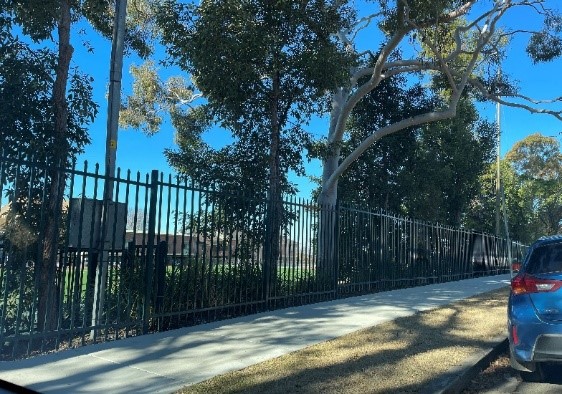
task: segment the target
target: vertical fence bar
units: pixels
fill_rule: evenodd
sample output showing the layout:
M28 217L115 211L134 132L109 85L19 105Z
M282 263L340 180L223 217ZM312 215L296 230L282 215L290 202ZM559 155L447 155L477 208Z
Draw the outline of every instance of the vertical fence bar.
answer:
M338 290L339 274L340 266L339 268L340 260L339 251L340 245L340 208L340 203L337 199L335 209L335 219L333 239L334 244L333 265L333 294L332 298L338 298L339 295Z
M148 333L151 310L151 306L153 283L154 257L154 246L156 230L156 218L158 199L158 180L159 172L156 170L152 170L150 180L150 196L148 220L147 250L146 255L145 287L143 303L143 316L142 320L143 324L142 330L143 334Z

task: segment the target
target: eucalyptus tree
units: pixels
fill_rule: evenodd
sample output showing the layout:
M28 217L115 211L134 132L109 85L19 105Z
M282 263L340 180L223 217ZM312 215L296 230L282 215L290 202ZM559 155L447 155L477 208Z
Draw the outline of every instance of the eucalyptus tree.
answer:
M541 108L543 103L523 95L504 76L499 77L498 68L500 60L505 56L506 43L517 33L531 34L528 53L535 61L548 61L562 54L560 17L546 6L547 0L511 0L499 1L457 0L435 1L382 0L364 3L364 14L359 15L349 28L340 29L336 34L346 48L358 60L349 70L347 82L332 92L330 121L326 135L319 202L324 206L336 206L338 182L343 173L376 142L382 138L409 128L453 118L457 115L459 104L465 93L475 94L481 99L494 101L533 112L547 113L562 120L562 109L549 107ZM379 88L384 80L400 74L411 80L438 81L442 99L424 113L404 117L383 125L360 141L343 157L342 146L350 119L358 104L372 91ZM544 19L544 28L533 32L517 26L511 28L499 26L507 13L521 7ZM319 238L320 262L332 260L335 252L332 241ZM321 219L319 234L334 232L332 216ZM367 47L355 41L363 35L369 39ZM430 83L427 89L434 89Z
M235 176L251 191L249 197L267 196L266 221L269 225L264 242L266 260L272 262L277 260L282 216L282 194L293 191L286 177L290 170L301 172L301 151L305 148L306 136L302 131L302 125L314 113L320 110L325 92L341 84L350 58L330 34L346 26L349 10L338 1L315 0L306 2L253 0L248 1L230 0L222 1L204 0L197 6L167 2L162 15L164 37L169 52L176 64L190 73L196 89L204 96L206 103L202 110L207 120L205 126L217 124L232 132L235 141L232 146L218 152L216 169L224 165L227 173L254 174L251 179ZM177 155L171 154L171 162L181 169ZM227 166L235 156L238 164ZM192 129L182 135L192 135Z
M348 202L374 209L382 209L418 219L459 226L472 198L479 190L479 178L493 160L496 137L496 129L494 125L480 119L473 104L468 99L462 99L456 118L403 130L378 141L357 160L342 176L338 185L341 203ZM349 126L349 137L342 146L342 154L347 154L352 146L369 135L381 125L408 114L424 113L439 97L425 97L426 93L420 85L408 89L388 88L389 79L359 104Z
M556 234L562 230L562 200L560 196L562 191L562 156L560 152L560 144L556 138L548 137L535 133L516 143L501 162L501 180L503 200L503 204L508 223L510 236L514 239L526 243L530 243L540 236ZM481 181L481 189L478 195L474 197L471 203L471 208L465 218L464 225L470 228L477 228L490 232L494 232L495 198L496 164L492 164L482 176Z
M519 188L520 198L528 208L531 228L536 230L528 235L530 240L543 235L552 235L560 233L562 226L562 156L560 150L560 144L556 138L543 136L537 133L527 137L515 144L507 154L505 159L511 166L519 179Z
M523 95L504 77L498 77L497 69L510 39L518 33L529 34L531 38L526 52L536 61L549 61L559 56L562 51L560 35L562 28L561 19L553 10L546 8L549 2L544 0L468 1L451 0L447 1L428 1L373 1L372 11L359 16L350 28L338 30L337 35L349 51L364 61L350 68L347 82L333 92L330 122L326 140L328 154L323 157L322 190L319 197L319 202L334 205L337 199L337 184L341 176L353 162L377 141L386 136L408 128L452 118L457 115L459 102L466 92L473 93L482 99L494 101L533 112L547 113L562 120L560 108L540 107L543 103ZM361 101L372 91L378 89L384 80L397 75L438 80L443 94L443 100L438 102L424 113L404 117L382 126L360 141L344 157L341 150L351 115ZM544 27L538 31L529 31L520 26L507 27L499 25L506 15L520 7L544 19ZM373 42L367 49L357 44L355 38L365 33ZM368 31L373 26L378 27Z

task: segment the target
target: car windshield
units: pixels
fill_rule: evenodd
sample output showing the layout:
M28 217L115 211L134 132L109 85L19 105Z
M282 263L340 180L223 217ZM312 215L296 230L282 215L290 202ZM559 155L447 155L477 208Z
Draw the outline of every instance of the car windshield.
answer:
M562 243L557 243L555 244L550 244L538 247L532 253L529 260L526 271L530 274L538 274L556 272L562 272Z

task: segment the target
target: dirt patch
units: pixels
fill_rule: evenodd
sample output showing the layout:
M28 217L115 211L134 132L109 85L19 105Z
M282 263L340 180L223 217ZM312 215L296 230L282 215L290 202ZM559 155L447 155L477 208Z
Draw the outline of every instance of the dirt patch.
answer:
M510 381L520 381L517 371L511 368L508 354L501 354L498 358L491 362L490 365L470 382L469 387L462 391L463 394L475 394L493 390L503 386Z
M420 392L429 384L442 376L453 367L460 365L470 356L493 345L493 339L506 333L506 308L508 288L503 288L439 308L402 318L360 331L237 371L222 375L201 383L184 388L179 393L386 393Z

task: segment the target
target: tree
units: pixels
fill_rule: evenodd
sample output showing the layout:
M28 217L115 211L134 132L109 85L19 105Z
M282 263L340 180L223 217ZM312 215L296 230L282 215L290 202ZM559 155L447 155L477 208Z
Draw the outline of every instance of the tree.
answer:
M49 123L44 130L48 149L43 150L48 167L43 187L46 191L43 202L45 206L43 222L46 223L41 247L42 254L37 265L39 289L38 293L37 320L39 329L54 329L56 325L56 299L54 286L57 254L59 226L66 180L62 169L68 165L88 140L87 134L82 126L92 121L97 110L91 100L90 80L84 77L76 77L70 66L73 53L71 42L71 29L74 22L82 18L91 22L92 26L103 34L111 31L112 3L105 0L83 0L79 1L65 0L31 0L16 2L8 0L0 0L2 26L8 33L14 24L19 27L28 40L38 45L45 43L50 47L55 40L56 54L54 60L47 61L44 74L35 78L36 83L46 77L50 84L49 101L46 106L42 107L46 115L43 120ZM144 39L147 35L139 35L136 29L129 36L130 47L137 50L142 54L150 50ZM134 5L150 4L149 0L136 0ZM27 47L28 54L34 52ZM43 56L40 60L44 61L48 58ZM38 130L37 124L31 130ZM21 140L13 139L21 145ZM73 125L74 120L81 122ZM39 96L45 94L42 89ZM76 131L82 133L78 137Z
M543 136L537 133L527 137L513 146L506 156L506 160L511 166L519 179L519 187L521 199L525 202L528 208L531 228L527 239L532 240L543 235L552 235L560 233L562 222L562 155L560 151L560 144L555 138Z
M348 81L333 92L330 119L326 140L326 155L322 157L323 167L321 190L318 201L323 206L336 206L338 182L345 171L376 142L382 138L409 128L453 118L457 115L459 103L467 92L477 94L481 98L536 112L547 113L562 120L562 111L537 108L537 102L523 95L504 77L498 77L497 67L505 52L505 42L520 30L501 30L498 25L505 15L514 8L527 7L544 17L545 22L543 31L532 33L532 37L548 37L550 44L545 47L537 45L537 40L531 40L528 52L536 61L548 61L559 55L560 31L560 17L543 6L546 1L506 1L485 3L471 0L465 2L455 0L435 2L397 0L376 2L375 11L356 20L349 28L340 30L337 35L345 47L356 56L357 62L349 68ZM397 75L437 82L442 98L427 112L404 118L382 126L362 140L344 157L341 149L351 116L358 104L372 91L379 88L384 80ZM377 47L359 50L354 40L368 26L378 26L372 37L380 37L382 43L375 39L371 40ZM319 238L320 264L331 261L334 256L333 242ZM320 219L319 234L333 233L334 219L330 216ZM476 9L475 4L482 4L482 8Z
M170 0L163 8L161 20L169 52L176 64L191 74L196 88L206 99L206 105L188 113L178 131L179 151L167 153L171 164L191 175L193 167L198 167L197 175L223 173L222 179L229 181L227 185L243 189L249 198L267 195L265 251L266 267L274 267L279 253L279 238L283 214L281 200L284 193L295 191L286 178L289 171L302 172L301 153L308 139L301 126L320 106L320 101L326 90L335 88L343 75L344 66L348 63L347 55L329 34L345 25L346 15L339 1L316 1L303 2L254 0L243 2L231 0L226 1L204 1L198 6L178 4ZM233 132L235 142L230 146L214 152L199 143L198 135L215 123ZM196 142L197 148L181 142ZM186 166L196 160L201 166Z
M557 234L561 231L562 215L562 200L560 196L562 188L559 178L561 174L562 166L559 142L554 138L546 137L536 133L515 144L501 162L501 187L510 234L512 238L525 243L531 243L540 236ZM489 232L494 232L495 201L496 197L495 185L496 175L496 164L492 164L481 178L481 189L478 195L471 201L471 209L464 222L465 226Z
M53 136L53 111L51 94L55 78L53 66L56 62L56 55L48 49L34 49L11 34L10 30L5 25L1 32L2 42L0 53L0 102L5 110L0 113L0 147L3 157L9 160L24 158L42 163L51 161L56 142ZM91 78L75 70L71 70L68 97L69 109L67 141L70 159L83 150L89 139L86 127L94 119L98 107L92 100ZM31 202L33 210L26 206L29 196L41 196L46 181L36 184L21 184L29 177L21 171L29 171L29 168L19 168L18 189L7 189L11 194L10 199L14 204L12 208L13 213L29 221L28 225L38 231L40 209ZM12 184L16 178L16 166L4 163L4 169L8 176L4 181ZM34 201L37 205L41 199L37 197Z
M62 204L63 182L60 167L65 166L90 141L85 128L95 117L98 108L92 101L91 79L76 70L70 71L67 29L61 27L58 55L47 49L34 50L11 33L12 24L22 17L18 12L10 13L8 8L2 8L2 67L0 79L2 87L0 99L8 110L1 115L2 149L6 158L25 157L48 163L51 167L39 184L32 184L12 190L12 217L20 218L17 226L22 225L25 217L27 227L35 232L39 232L38 202L43 201L46 205L41 222L46 224L42 257L38 259L40 282L38 313L39 328L43 328L47 320L48 302L53 303L55 286L49 286L55 265L58 224ZM32 17L23 27L28 30L33 39L39 39L45 32L46 27ZM62 20L67 21L70 12L64 3L60 8L63 13ZM46 200L36 197L44 194L43 189L47 189ZM41 16L52 22L48 15L53 16L51 11ZM4 180L13 183L13 178Z
M255 163L267 163L269 196L274 200L280 196L279 181L283 166L277 153L285 145L287 152L295 152L301 140L284 145L278 137L284 123L292 115L297 123L310 112L324 109L325 97L320 90L304 91L306 101L292 101L281 95L283 82L294 82L285 86L301 88L308 82L325 82L327 78L314 79L312 72L321 70L331 83L340 84L332 89L330 123L324 146L322 186L319 201L322 206L334 206L337 200L338 181L351 164L377 141L388 135L425 124L454 118L465 93L531 111L548 113L562 119L559 110L544 110L536 107L532 100L524 96L504 77L498 77L497 69L507 42L518 30L499 29L499 23L506 14L516 8L527 8L545 18L544 30L532 32L528 52L536 61L548 61L560 54L560 17L545 7L546 2L541 0L488 2L450 0L437 2L373 1L374 12L361 16L357 10L347 8L345 1L299 3L291 2L227 2L205 1L198 6L180 5L173 1L165 2L162 25L171 56L193 74L196 85L209 100L204 112L205 126L217 123L233 131L239 140L236 152L250 155ZM378 89L383 81L397 75L436 81L442 98L425 112L385 124L361 140L343 157L342 152L350 119L358 104L372 91ZM375 45L365 50L353 41L370 26L376 26L370 41ZM306 54L305 61L291 63L292 54ZM190 160L201 153L189 148L184 160ZM329 14L330 8L334 12L335 18L321 19L315 23L315 17ZM323 62L331 57L331 48L336 48L335 54L341 61ZM183 141L190 141L195 134L191 127ZM267 151L266 161L263 155L256 156L256 149ZM341 83L341 66L345 66L345 81ZM330 40L335 36L339 38L340 46ZM323 26L322 33L317 35L317 25ZM191 122L191 126L201 127L201 123ZM298 37L300 41L283 40ZM282 74L292 79L283 80ZM347 56L341 56L344 48Z
M343 85L333 93L331 119L326 141L329 154L323 158L322 190L319 197L321 203L334 205L337 199L337 184L341 176L355 160L377 141L386 136L410 127L456 117L459 103L465 92L475 92L482 98L535 112L545 112L562 120L561 111L537 108L533 100L520 94L504 77L499 77L496 71L498 62L503 56L506 41L519 31L498 29L500 21L509 11L523 6L545 18L544 30L532 33L528 53L537 61L549 61L560 54L560 17L545 7L545 1L506 1L481 4L483 8L475 9L476 1L411 2L398 0L394 2L380 1L376 12L359 18L350 28L339 30L338 38L364 62L350 68L348 83ZM372 91L379 88L384 79L397 75L409 75L413 77L421 74L440 81L444 99L425 113L403 118L382 126L357 144L347 156L341 157L341 146L350 117L358 104ZM353 40L361 30L374 25L378 26L382 42L376 50L358 51ZM410 49L398 52L402 46Z
M445 223L458 226L469 202L478 189L478 178L492 159L496 133L495 126L480 120L473 104L466 98L461 101L457 117L452 120L433 123L403 130L378 141L360 157L342 176L338 184L339 201L393 212L420 219ZM357 144L382 126L409 116L427 112L440 98L431 91L427 91L419 84L407 88L404 77L397 76L386 80L359 103L350 119L349 135L342 147L342 155L348 155Z

